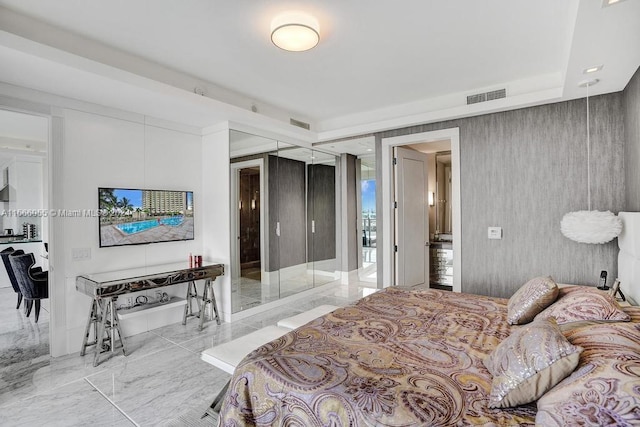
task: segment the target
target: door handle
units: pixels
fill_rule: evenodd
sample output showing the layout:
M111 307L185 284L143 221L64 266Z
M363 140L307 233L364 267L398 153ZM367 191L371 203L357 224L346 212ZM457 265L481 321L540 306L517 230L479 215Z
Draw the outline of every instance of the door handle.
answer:
M427 246L430 246L430 242L426 242L425 245L425 246L429 247Z

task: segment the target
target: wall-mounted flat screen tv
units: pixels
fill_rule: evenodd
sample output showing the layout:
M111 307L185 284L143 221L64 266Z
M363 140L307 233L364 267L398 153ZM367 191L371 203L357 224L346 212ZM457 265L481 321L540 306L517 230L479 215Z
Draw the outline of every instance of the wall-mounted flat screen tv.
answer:
M99 201L99 247L105 247L154 243L161 242L194 240L194 225L193 192L189 191L154 190L141 189L107 188L100 187L98 191Z

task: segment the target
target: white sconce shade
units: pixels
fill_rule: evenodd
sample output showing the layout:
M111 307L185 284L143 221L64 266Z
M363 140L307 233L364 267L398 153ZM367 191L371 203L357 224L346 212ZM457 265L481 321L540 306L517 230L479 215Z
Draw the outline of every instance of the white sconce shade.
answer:
M435 197L433 192L428 192L428 202L429 206L434 206L434 201Z
M610 211L586 211L585 210L566 213L561 221L561 231L564 236L576 242L594 244L602 244L611 241L621 233L622 229L622 220Z
M286 12L279 15L274 18L271 23L271 41L278 47L284 50L298 52L309 50L317 45L319 41L319 21L314 17L305 13L304 12Z

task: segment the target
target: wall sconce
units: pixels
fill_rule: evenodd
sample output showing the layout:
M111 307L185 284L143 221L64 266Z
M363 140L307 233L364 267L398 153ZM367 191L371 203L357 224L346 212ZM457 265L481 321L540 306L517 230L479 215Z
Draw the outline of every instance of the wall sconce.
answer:
M251 202L251 209L254 210L256 209L256 199L252 199Z
M428 202L429 206L434 206L434 202L435 198L434 192L428 192Z

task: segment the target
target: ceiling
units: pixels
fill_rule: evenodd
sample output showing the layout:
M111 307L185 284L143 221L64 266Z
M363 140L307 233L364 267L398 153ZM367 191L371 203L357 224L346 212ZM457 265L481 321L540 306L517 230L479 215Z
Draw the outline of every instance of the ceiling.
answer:
M591 91L592 95L623 90L640 63L640 0L624 0L603 8L603 0L450 0L444 1L404 0L400 3L364 0L331 0L315 1L195 0L180 3L173 0L0 0L0 82L130 111L203 128L227 120L268 129L304 142L322 142L405 126L553 102L586 96L579 83L591 76L601 80ZM320 43L315 49L297 54L277 49L269 39L270 19L284 10L305 10L320 21ZM466 106L466 95L506 88L507 98ZM290 117L310 124L310 132L288 124ZM592 76L584 75L583 70L596 64L604 67Z

